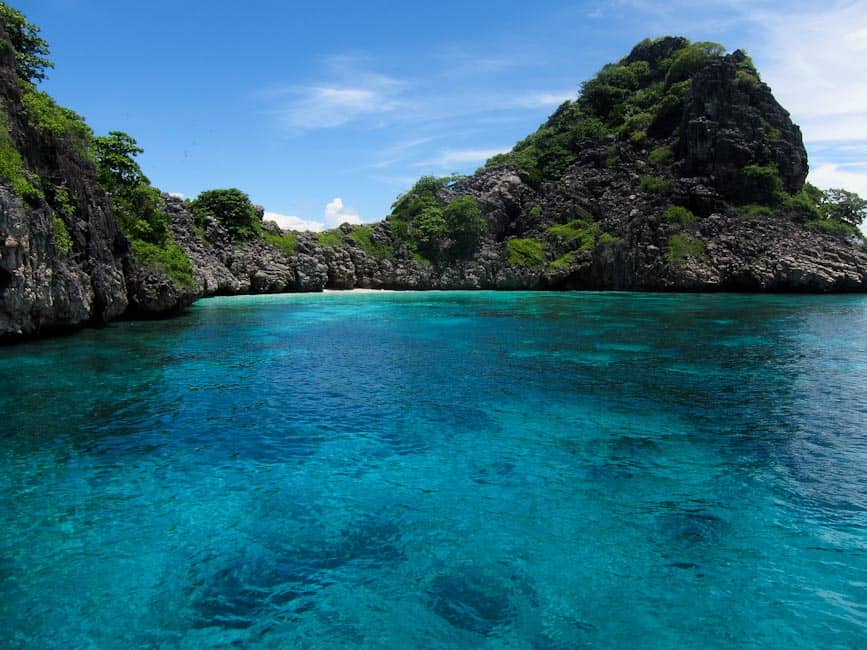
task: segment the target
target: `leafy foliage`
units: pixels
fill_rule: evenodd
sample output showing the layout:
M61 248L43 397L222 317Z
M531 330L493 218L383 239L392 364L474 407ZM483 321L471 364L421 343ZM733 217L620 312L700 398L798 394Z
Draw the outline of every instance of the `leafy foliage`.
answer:
M57 139L65 141L81 153L86 154L88 148L91 143L93 132L81 116L69 109L58 105L48 94L31 87L25 87L22 97L22 102L26 119L31 126L40 133L49 134Z
M180 285L188 287L194 286L195 280L191 264L184 250L172 240L168 240L162 245L158 245L144 241L133 239L131 243L133 255L137 261L146 267L160 270L168 277Z
M669 147L661 146L652 150L649 155L649 160L651 164L658 167L668 165L673 160L673 153Z
M663 214L664 221L671 224L685 225L693 222L696 220L696 216L688 208L677 205L669 205Z
M680 266L684 264L687 258L692 257L697 258L703 256L705 249L705 242L699 239L695 239L687 235L680 233L672 234L668 241L668 250L666 254L667 261L676 266Z
M164 245L169 238L168 226L169 219L162 209L159 191L152 187L133 158L142 152L131 136L119 131L111 131L108 136L94 137L92 145L97 164L97 178L100 184L108 194L119 225L126 236L132 241L141 241L160 246Z
M360 226L353 229L347 236L353 241L366 253L372 257L379 259L388 258L392 258L394 254L392 247L384 242L376 241L373 237L373 226Z
M320 232L317 235L316 245L322 247L338 247L342 245L344 241L344 234L338 229L333 229Z
M294 252L297 241L297 234L294 232L276 232L262 228L262 236L265 242L286 254L291 256Z
M214 189L201 192L191 204L192 209L197 218L201 220L208 216L216 218L227 231L233 239L240 240L249 239L255 236L260 230L260 221L259 214L247 195L236 187L227 189Z
M0 110L0 180L7 182L18 196L26 200L35 201L43 196L42 192L33 182L33 176L25 167L24 162L13 141L9 131L8 118L5 110Z
M620 62L604 66L594 78L584 83L578 100L564 102L536 132L515 145L512 151L492 157L486 164L486 168L513 167L526 173L531 183L537 185L560 176L570 164L576 161L581 150L591 145L616 140L641 145L650 137L667 137L679 125L691 77L697 70L723 54L724 49L720 44L703 42L692 44L684 38L665 37L654 41L642 41ZM651 161L657 166L669 164L671 153L658 152ZM609 154L606 161L609 167L617 163L616 157Z
M842 189L830 189L825 192L819 206L820 213L827 219L841 222L856 226L862 224L867 214L867 201L855 193Z
M440 196L441 191L456 181L454 177L440 178L426 176L421 178L411 190L397 199L393 205L392 213L389 218L395 238L407 245L411 252L420 254L429 259L437 259L441 257L461 257L470 254L477 246L481 238L487 231L487 226L475 199L469 196L457 197L447 204Z
M672 189L672 181L668 178L652 176L642 176L639 182L638 190L644 192L663 194L669 194Z
M742 204L755 204L771 206L779 205L786 198L783 183L778 170L775 166L746 165L739 173L738 186L738 194L735 198Z
M557 246L584 251L590 250L594 247L599 229L599 225L594 222L580 219L565 224L561 224L550 227L547 231L548 236L555 240Z
M64 221L58 216L53 216L54 238L54 244L57 251L63 255L68 255L72 250L72 240L68 229Z
M53 64L47 57L49 50L47 42L39 36L40 28L28 22L20 12L10 7L6 3L0 2L0 19L14 49L17 67L17 73L20 79L30 83L46 79L46 69L53 68Z
M545 243L539 240L528 238L516 238L508 240L507 245L509 264L515 266L531 268L538 268L544 266L545 262Z

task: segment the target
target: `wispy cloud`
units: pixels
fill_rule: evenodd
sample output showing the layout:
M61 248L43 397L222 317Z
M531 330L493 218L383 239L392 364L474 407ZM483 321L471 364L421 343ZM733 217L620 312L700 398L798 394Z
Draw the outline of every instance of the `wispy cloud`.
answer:
M510 147L505 148L483 149L447 150L441 151L437 157L431 160L421 161L412 164L413 167L423 167L430 168L451 169L455 167L463 167L474 164L481 164L491 157L495 155L509 151Z

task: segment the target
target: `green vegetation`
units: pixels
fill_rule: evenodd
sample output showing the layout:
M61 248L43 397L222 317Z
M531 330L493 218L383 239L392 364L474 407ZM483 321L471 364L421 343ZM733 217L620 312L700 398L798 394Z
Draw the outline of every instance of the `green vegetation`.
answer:
M57 251L63 255L68 255L72 250L72 240L65 222L58 216L53 216L54 238L54 244Z
M649 176L641 176L638 187L638 191L651 193L664 194L668 194L671 192L673 183L670 179L661 177Z
M663 214L663 220L670 224L685 225L693 222L696 220L696 216L687 208L679 205L669 205Z
M234 240L245 240L256 236L261 230L259 214L246 193L236 188L207 190L202 192L190 204L194 214L200 222L207 216L215 217Z
M762 217L768 217L773 216L774 210L767 206L755 204L746 204L748 205L738 206L737 210L738 214L741 218L748 219Z
M670 148L663 146L652 149L649 155L649 160L652 165L659 167L667 165L671 163L673 159L673 153Z
M70 109L60 106L47 94L25 85L22 100L25 117L32 128L43 134L50 134L56 139L64 141L82 154L86 154L94 134L82 117Z
M263 238L265 242L290 256L294 253L297 240L297 233L293 232L275 232L271 230L263 228L261 232Z
M392 247L386 243L377 241L373 239L373 227L367 225L354 228L348 235L348 238L355 242L363 251L372 257L379 259L392 258L394 254Z
M575 161L583 148L609 141L619 141L641 146L649 138L668 137L678 127L692 76L697 70L723 55L723 47L719 44L703 42L692 44L687 39L666 37L654 41L646 40L636 46L629 55L617 63L607 65L592 79L584 83L578 100L564 102L538 130L517 144L510 152L492 157L486 164L487 168L512 167L524 172L535 186L558 177ZM656 153L652 164L659 166L670 163L670 154ZM616 148L606 153L606 165L613 168L619 158Z
M538 205L534 205L529 212L529 216L534 219L538 219L542 213L542 208Z
M35 201L42 197L42 191L34 184L32 175L25 167L23 160L12 139L9 129L7 113L0 104L0 180L7 182L18 196L29 201Z
M161 246L169 239L169 219L162 209L159 191L152 187L133 158L142 152L131 136L119 131L111 131L109 135L93 138L92 145L97 164L97 179L109 196L119 227L130 241L141 241Z
M544 266L545 262L545 242L525 237L508 240L507 245L508 257L510 265L531 268L538 268Z
M53 68L53 64L47 57L49 50L47 42L39 36L40 28L28 22L20 12L10 7L6 3L0 2L0 18L14 50L17 64L17 73L20 79L29 83L40 81L46 78L45 70Z
M830 189L825 191L819 209L825 219L842 222L855 226L862 224L867 216L867 201L855 193L841 189Z
M134 159L142 151L131 136L119 131L111 131L108 136L92 138L92 146L97 166L97 180L108 194L118 224L130 243L133 257L144 267L158 269L178 284L184 286L193 286L195 281L189 259L183 249L175 243L169 230L169 218L163 209L159 191L152 186Z
M411 252L427 259L452 258L461 258L472 254L487 231L487 223L483 217L474 197L460 195L447 204L440 197L441 191L458 181L456 177L439 178L426 176L421 178L411 190L398 198L392 207L392 213L389 218L395 238L404 243Z
M696 258L704 255L705 247L704 241L695 239L685 234L677 233L671 236L668 241L668 251L665 258L672 264L678 266L683 265L688 257L692 257Z
M781 204L786 198L782 180L776 166L770 165L763 166L757 165L747 165L740 171L738 181L738 194L735 198L741 204L755 204L769 206L775 206Z
M551 262L551 269L558 272L568 270L576 259L580 256L583 251L577 250L568 252Z
M565 224L561 224L550 227L547 231L547 235L555 240L558 245L563 248L576 249L583 251L590 250L594 247L599 228L595 222L579 219Z
M52 196L49 202L55 210L70 216L75 215L76 209L65 183L58 185L52 185Z
M140 240L131 240L131 245L133 256L139 263L148 268L154 268L160 270L168 277L181 286L190 287L194 286L195 281L191 264L184 250L173 240L169 240L162 245L158 245Z
M317 238L316 245L320 247L339 247L343 245L344 241L344 234L338 229L329 230L323 231L317 234Z
M603 232L598 238L598 245L615 245L621 243L622 239L611 234L607 232Z

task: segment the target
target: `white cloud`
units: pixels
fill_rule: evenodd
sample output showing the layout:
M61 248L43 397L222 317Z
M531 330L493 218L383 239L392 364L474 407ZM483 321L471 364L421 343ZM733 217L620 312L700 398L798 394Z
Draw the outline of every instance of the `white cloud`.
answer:
M511 148L498 148L494 149L482 149L448 150L442 151L439 156L432 160L422 161L413 164L412 167L437 167L443 169L450 169L454 167L464 167L475 164L481 164L493 156L498 154L507 152Z
M825 163L817 166L811 170L808 181L823 189L836 188L843 188L857 193L862 196L867 197L867 168L863 165L841 165L833 163Z
M318 232L324 229L323 222L311 221L295 216L282 214L273 212L265 211L263 219L274 221L284 230L307 231Z
M336 197L326 205L324 216L327 227L336 227L344 223L357 224L363 223L357 211L350 207L344 206L343 199Z
M360 119L387 114L402 107L403 82L384 75L363 73L353 76L352 81L325 83L282 89L273 89L263 94L269 97L282 97L282 105L274 111L283 125L291 130L299 131L337 127Z
M186 198L184 194L179 192L168 192L169 196L180 199L184 199Z
M749 15L765 32L767 38L761 46L757 61L764 80L771 86L779 102L790 111L795 122L800 124L807 142L848 141L867 138L867 68L864 63L867 44L867 2L817 4L805 11L793 11L781 5L779 9L757 11Z

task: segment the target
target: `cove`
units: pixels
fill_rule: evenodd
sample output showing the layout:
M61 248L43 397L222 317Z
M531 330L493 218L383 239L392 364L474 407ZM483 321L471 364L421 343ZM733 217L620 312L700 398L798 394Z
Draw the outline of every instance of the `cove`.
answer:
M121 322L72 336L0 348L0 586L0 646L17 648L404 647L492 648L657 647L857 647L867 634L867 298L860 296L677 295L612 293L379 292L276 295L205 299L174 320Z

